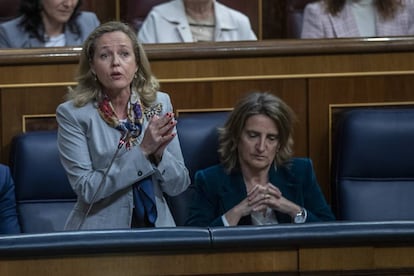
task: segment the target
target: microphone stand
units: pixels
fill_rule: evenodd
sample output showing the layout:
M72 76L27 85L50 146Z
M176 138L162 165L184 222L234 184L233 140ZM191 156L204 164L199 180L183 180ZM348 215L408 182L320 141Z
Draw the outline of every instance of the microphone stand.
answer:
M96 191L93 196L88 208L86 212L82 218L76 230L80 230L83 225L83 224L90 212L96 200L96 199L102 188L105 180L108 174L110 169L112 166L114 161L118 154L120 150L126 142L127 140L130 136L130 132L126 131L123 135L119 141L116 151L113 156L109 165L105 171L100 183Z

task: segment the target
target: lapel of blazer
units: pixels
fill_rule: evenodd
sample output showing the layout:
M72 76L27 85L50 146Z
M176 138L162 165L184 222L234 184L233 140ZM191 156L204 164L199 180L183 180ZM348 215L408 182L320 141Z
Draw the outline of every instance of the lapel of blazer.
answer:
M44 43L43 43L36 38L31 36L28 36L27 39L27 41L23 47L26 48L33 48L44 47Z
M82 45L82 42L80 36L73 33L68 30L68 28L65 28L65 31L66 45L71 46Z
M295 198L297 193L296 189L296 185L293 184L297 181L295 176L287 167L281 166L280 165L277 170L271 169L269 173L269 178L271 183L279 189L284 197L291 199Z
M247 196L247 192L243 177L240 172L234 172L229 175L219 175L219 179L216 180L224 184L218 188L221 190L217 192L220 196L219 202L220 206L219 213L224 213L226 212L241 202ZM240 219L238 225L252 225L251 216L245 216Z
M218 177L222 178L219 180L226 180L222 183L225 185L220 186L221 191L217 191L221 196L220 200L222 207L225 212L229 210L239 203L247 196L247 192L243 178L241 173L237 171L238 172L233 172L229 175L222 175Z
M176 27L176 29L180 36L183 42L193 42L193 40L190 28L188 24L189 23L185 24L182 22L180 22Z
M297 189L297 185L295 185L297 178L288 167L284 166L279 166L275 171L272 167L269 173L269 178L271 183L279 189L284 197L294 202L298 192ZM278 212L275 212L279 223L288 223L292 221L289 215Z
M340 13L335 16L329 15L330 20L332 24L333 32L335 35L335 37L359 37L360 35L354 16L351 9L352 8L347 5L345 5L343 9Z
M182 0L176 0L171 2L171 9L170 13L164 14L165 19L171 23L171 24L175 24L175 28L182 40L182 42L193 42L193 40L190 28L188 21L186 17L184 5Z
M226 7L216 1L214 2L215 8L215 21L214 40L217 41L223 40L225 39L225 35L223 32L230 30L234 30L237 29L237 25L235 24L233 19L228 11L227 7Z

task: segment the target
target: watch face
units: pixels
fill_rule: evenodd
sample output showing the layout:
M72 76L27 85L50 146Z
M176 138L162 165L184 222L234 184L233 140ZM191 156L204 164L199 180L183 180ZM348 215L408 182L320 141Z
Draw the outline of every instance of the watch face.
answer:
M294 219L294 223L304 223L306 219L305 213L306 212L302 211L298 213L297 213Z
M298 224L299 223L303 223L303 217L298 215L297 215L294 220L294 223Z

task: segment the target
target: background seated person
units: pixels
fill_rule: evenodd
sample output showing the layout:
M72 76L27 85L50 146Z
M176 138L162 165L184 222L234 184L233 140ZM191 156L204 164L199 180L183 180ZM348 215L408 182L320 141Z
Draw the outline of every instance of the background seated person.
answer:
M141 43L169 43L190 42L213 41L229 41L252 40L258 40L253 31L248 17L240 12L225 6L213 0L173 0L166 3L155 6L148 15L138 33L138 38Z
M308 4L305 8L301 38L329 38L352 37L375 37L398 36L405 36L414 35L414 0L322 0L317 2Z
M21 232L16 209L15 189L13 180L11 176L9 167L4 165L0 164L0 234L15 234Z
M20 16L12 20L0 24L0 48L25 48L46 47L69 46L76 46L81 45L86 38L100 23L96 15L91 12L83 12L79 11L82 0L22 0L20 8Z
M311 161L306 158L292 158L292 151L293 141L292 136L294 117L293 111L278 97L265 93L252 93L238 103L229 117L223 128L219 129L219 152L222 163L199 171L195 174L195 195L190 205L189 216L187 224L191 226L214 226L259 225L294 222L298 223L335 220L334 215L328 206L317 182Z

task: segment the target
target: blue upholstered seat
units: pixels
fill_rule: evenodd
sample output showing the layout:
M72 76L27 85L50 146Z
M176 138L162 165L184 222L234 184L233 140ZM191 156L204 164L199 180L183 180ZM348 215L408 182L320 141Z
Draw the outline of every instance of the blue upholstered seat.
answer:
M334 141L332 167L333 203L335 207L337 218L344 220L366 221L383 220L414 220L414 202L413 198L414 192L414 108L364 108L346 112L342 114L338 124Z
M64 170L59 159L57 144L57 131L35 131L24 133L15 137L12 143L11 158L11 163L12 175L15 181L16 199L19 218L23 233L30 233L62 231L67 218L76 200L76 196L73 191L69 183Z
M179 112L178 117L177 131L180 141L181 148L186 166L188 168L191 180L193 183L195 171L219 163L218 146L218 135L217 128L223 126L229 114L229 110L212 110L208 111ZM186 191L175 197L171 197L169 201L177 225L181 226L185 224L188 209L188 205L192 194L192 184Z

